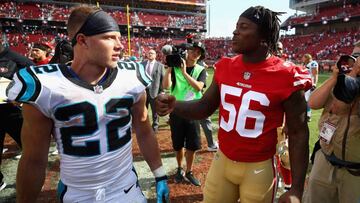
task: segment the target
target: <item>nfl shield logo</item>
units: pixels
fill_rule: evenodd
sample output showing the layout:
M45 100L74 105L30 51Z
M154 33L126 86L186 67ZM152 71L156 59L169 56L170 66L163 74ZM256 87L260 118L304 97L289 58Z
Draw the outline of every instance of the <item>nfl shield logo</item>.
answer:
M243 77L245 80L249 80L251 76L251 73L249 72L244 72Z
M97 85L93 87L95 93L97 94L101 94L103 91L103 87L101 85Z

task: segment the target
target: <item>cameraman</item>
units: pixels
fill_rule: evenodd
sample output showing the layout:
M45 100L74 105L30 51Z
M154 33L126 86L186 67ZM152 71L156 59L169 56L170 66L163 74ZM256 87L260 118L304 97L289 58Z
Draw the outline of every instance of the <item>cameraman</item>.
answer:
M341 56L337 64L337 68L334 68L333 73L329 79L324 82L322 86L315 90L312 94L309 100L309 106L313 109L324 109L320 118L319 123L320 143L321 149L316 152L313 166L309 178L308 187L304 197L304 202L341 202L358 202L360 198L360 125L360 105L360 98L357 92L351 101L341 96L342 93L347 91L352 87L344 85L341 78L345 77L351 80L356 78L360 73L360 57L357 58L354 64L355 57L349 56ZM346 73L342 67L343 63L346 63L350 72ZM343 89L339 89L340 85Z
M186 61L182 59L183 63L180 67L168 67L165 73L163 84L163 88L166 89L170 88L170 94L176 97L177 100L182 101L186 101L200 99L202 96L202 90L206 81L206 72L203 66L198 65L197 63L199 59L204 58L205 54L205 50L204 45L200 42L194 42L187 50ZM186 170L185 177L190 183L196 186L200 186L201 184L199 180L193 175L192 170L193 161L195 157L195 152L201 148L199 125L199 121L185 119L172 113L170 116L170 120L171 136L174 150L176 151L176 156L178 167L175 176L175 182L180 183L184 178L184 172L182 168L182 161L185 154L186 166ZM186 152L184 153L184 147L186 148Z

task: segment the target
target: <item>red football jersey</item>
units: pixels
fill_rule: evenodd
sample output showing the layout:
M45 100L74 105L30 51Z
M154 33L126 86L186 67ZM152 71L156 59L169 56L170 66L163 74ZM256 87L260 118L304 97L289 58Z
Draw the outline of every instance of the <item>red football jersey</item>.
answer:
M214 78L219 88L221 99L219 110L219 125L218 138L221 151L231 160L243 162L256 162L266 160L270 158L275 154L277 139L277 127L281 126L283 122L284 110L282 105L285 100L294 92L301 89L308 90L311 86L311 78L307 70L274 56L262 62L254 64L250 64L242 62L242 54L232 58L223 58L215 64L216 69Z

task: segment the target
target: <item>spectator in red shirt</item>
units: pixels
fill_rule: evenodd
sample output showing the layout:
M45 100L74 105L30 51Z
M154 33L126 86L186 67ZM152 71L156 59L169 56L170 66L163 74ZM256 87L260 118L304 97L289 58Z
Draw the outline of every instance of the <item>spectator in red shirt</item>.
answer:
M50 54L52 50L50 46L44 43L35 43L32 48L31 50L31 54L30 54L33 61L36 65L41 65L48 64L51 58L49 55Z

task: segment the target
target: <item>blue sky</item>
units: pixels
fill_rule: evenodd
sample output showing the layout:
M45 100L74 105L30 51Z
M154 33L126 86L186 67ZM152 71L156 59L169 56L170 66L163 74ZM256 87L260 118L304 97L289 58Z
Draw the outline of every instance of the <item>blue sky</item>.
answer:
M221 37L232 36L232 33L235 28L239 15L244 11L251 6L255 6L260 5L268 8L272 10L277 11L288 12L279 18L284 21L291 15L295 13L296 11L289 8L289 0L211 0L208 2L210 5L210 29L207 36L212 37Z

